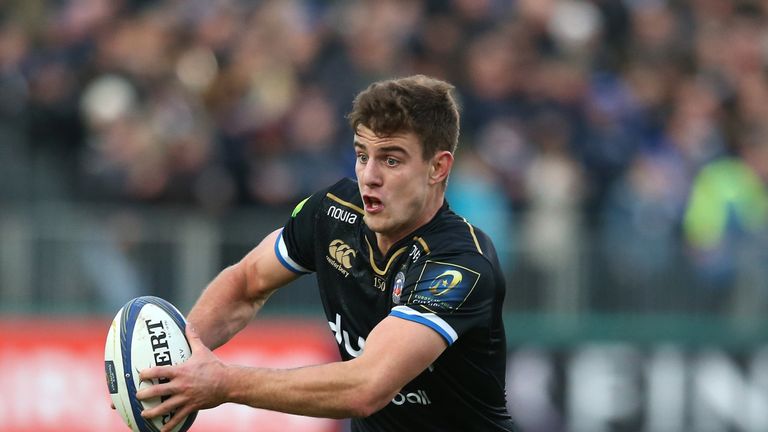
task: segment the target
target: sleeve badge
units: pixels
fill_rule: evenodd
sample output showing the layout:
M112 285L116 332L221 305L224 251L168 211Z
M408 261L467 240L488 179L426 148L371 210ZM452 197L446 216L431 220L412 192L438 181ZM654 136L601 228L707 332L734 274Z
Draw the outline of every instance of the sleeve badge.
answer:
M403 289L405 281L405 275L402 271L398 272L395 278L392 294L392 299L394 304L399 304Z
M408 298L407 303L420 305L434 312L439 311L453 312L462 306L473 290L480 277L480 273L459 265L434 261L426 261L415 287Z

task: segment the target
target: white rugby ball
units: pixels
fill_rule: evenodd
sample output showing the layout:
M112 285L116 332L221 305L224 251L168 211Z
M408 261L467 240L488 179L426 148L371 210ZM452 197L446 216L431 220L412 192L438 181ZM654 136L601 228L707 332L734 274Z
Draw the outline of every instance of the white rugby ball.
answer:
M182 314L170 303L160 298L152 296L142 296L129 301L119 310L112 323L108 333L105 348L105 369L107 382L112 402L126 424L135 432L156 432L171 419L174 413L145 420L141 415L142 409L154 407L161 403L161 397L140 401L135 396L139 389L155 384L163 380L140 381L139 372L146 368L165 365L175 365L186 361L191 355L191 350L185 335L186 322ZM172 430L175 432L184 432L193 424L197 412L189 415Z

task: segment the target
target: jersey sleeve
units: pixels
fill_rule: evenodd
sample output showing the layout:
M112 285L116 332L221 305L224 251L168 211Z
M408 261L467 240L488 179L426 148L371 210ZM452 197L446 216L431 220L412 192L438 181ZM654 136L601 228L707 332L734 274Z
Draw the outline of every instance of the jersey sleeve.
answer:
M290 218L284 226L277 239L274 247L276 255L281 263L292 272L299 274L307 274L315 271L313 256L315 232L315 215L325 193L318 192L300 202L294 209Z
M395 305L389 315L423 324L438 332L450 345L457 341L459 337L474 328L489 325L497 281L489 262L478 254L443 260L428 260L423 264L412 267L407 274L396 276L394 292L402 291Z

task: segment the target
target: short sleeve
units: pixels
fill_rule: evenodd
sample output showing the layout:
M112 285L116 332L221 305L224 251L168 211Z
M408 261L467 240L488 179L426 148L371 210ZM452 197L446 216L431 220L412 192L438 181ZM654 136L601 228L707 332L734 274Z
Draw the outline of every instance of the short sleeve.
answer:
M279 261L288 269L297 274L305 274L315 271L315 266L313 260L313 255L315 232L315 214L325 193L316 193L300 202L294 209L290 218L284 226L277 239L274 248Z
M443 260L426 260L423 264L412 267L406 275L396 275L393 298L396 302L389 315L427 325L437 332L451 345L463 334L479 326L487 326L490 321L496 282L490 263L480 255L471 254L466 256Z

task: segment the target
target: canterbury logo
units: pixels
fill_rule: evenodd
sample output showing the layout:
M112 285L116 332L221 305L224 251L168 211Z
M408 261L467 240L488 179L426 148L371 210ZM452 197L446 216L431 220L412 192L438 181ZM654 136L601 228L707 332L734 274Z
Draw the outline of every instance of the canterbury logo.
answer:
M356 251L354 250L348 245L341 240L338 239L331 242L329 246L329 253L332 258L337 262L347 269L351 269L352 265L352 258L356 257Z

